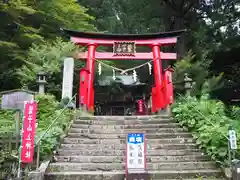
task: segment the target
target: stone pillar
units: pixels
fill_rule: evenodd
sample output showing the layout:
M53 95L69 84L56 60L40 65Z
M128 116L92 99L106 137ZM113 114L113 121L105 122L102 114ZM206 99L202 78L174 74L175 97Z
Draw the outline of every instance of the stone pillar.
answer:
M39 87L39 94L45 94L45 86L47 83L46 79L46 75L45 72L41 71L37 74L37 81L36 82L38 83Z
M93 91L94 75L94 70L95 60L94 62L95 58L95 53L97 45L95 44L89 44L88 47L88 54L87 58L86 67L89 72L88 78L87 91L87 106L88 110L93 107L90 106L94 106L94 100L92 89Z
M64 61L63 77L62 90L62 99L65 98L69 98L69 100L72 99L73 82L74 68L74 59L72 58L65 58Z

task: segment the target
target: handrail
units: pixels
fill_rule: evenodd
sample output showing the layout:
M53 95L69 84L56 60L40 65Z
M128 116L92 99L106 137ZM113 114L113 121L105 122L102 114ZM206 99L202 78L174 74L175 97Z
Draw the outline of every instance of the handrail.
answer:
M35 144L38 144L41 140L46 134L50 129L52 126L58 119L67 108L68 106L76 96L78 94L75 94L64 107L60 113L49 126L46 130L45 132L38 140Z
M41 141L48 132L59 118L60 118L63 113L68 107L71 102L76 98L77 94L75 94L68 102L61 111L59 115L55 118L45 131L36 142L35 145L36 146L38 147L37 152L37 163L36 161L37 168L39 167L40 151L40 145Z

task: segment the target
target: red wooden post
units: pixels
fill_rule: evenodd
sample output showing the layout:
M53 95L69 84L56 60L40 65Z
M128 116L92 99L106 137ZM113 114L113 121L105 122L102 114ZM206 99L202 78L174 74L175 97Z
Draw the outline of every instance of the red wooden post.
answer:
M160 53L160 45L158 44L154 44L152 45L153 57L153 65L154 75L156 94L152 94L156 97L152 97L155 98L155 103L154 101L155 107L155 111L159 111L163 106L162 86L162 67Z
M94 62L95 57L95 53L97 45L95 44L88 44L88 54L87 58L86 67L88 69L89 73L88 77L87 92L87 107L88 109L91 108L91 104L92 104L91 100L94 99L91 97L95 95L92 93L92 89L94 80L94 70L95 60Z
M152 101L151 112L154 113L157 111L156 104L156 98L157 100L156 95L156 87L152 87L152 92L151 90L152 97Z
M80 78L79 93L79 103L80 107L84 106L86 109L87 101L87 92L88 78L89 72L86 68L82 68L81 70L80 68Z
M152 60L153 58L153 54L152 52L142 53L141 52L137 53L136 52L134 56L128 55L120 56L116 56L112 53L108 52L96 52L95 54L95 58L99 60L130 60L128 59L135 60ZM171 53L161 52L160 55L161 55L161 59L166 60L176 60L177 58L177 54L175 53ZM89 52L81 52L77 54L77 59L87 59L88 53Z
M92 87L91 92L90 101L90 105L89 106L92 113L94 112L94 93L95 95L94 87Z

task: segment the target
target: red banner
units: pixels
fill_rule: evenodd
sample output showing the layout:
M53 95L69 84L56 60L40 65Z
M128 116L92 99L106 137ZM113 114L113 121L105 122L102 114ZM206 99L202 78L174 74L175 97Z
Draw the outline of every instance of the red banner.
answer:
M143 100L139 100L137 101L138 105L138 113L143 113L143 108L144 110L143 104Z
M37 106L37 102L35 101L30 101L25 104L23 123L22 138L22 139L21 162L26 163L30 163L33 161L34 153L34 140L36 129L36 122Z

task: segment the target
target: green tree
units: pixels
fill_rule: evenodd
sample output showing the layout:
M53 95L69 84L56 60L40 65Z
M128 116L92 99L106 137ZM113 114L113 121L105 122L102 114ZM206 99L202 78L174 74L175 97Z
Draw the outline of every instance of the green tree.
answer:
M219 73L218 75L214 76L212 76L209 72L207 67L199 61L194 61L196 57L192 52L189 52L184 58L175 63L174 68L175 72L174 70L173 78L175 85L175 92L178 93L182 93L185 91L184 84L184 80L186 72L188 75L192 80L193 84L192 95L201 96L201 94L206 93L211 93L223 87L223 73Z
M68 41L64 41L60 38L57 38L57 40L52 42L45 42L39 45L35 44L29 49L28 56L26 61L27 63L17 70L17 74L22 85L31 89L32 90L37 90L36 77L38 72L43 71L47 74L47 82L48 80L47 89L48 93L54 94L59 98L61 94L62 86L61 88L62 80L62 75L63 63L64 57L74 57L76 52L82 51L83 50L76 46L72 42ZM83 62L79 61L75 61L75 67L74 88L78 88L79 80L79 68L83 66Z
M72 28L85 31L86 30L92 31L96 29L88 22L94 18L86 13L86 9L82 6L78 4L73 0L48 1L48 0L37 1L23 0L17 0L15 1L0 1L0 20L1 24L0 31L0 52L1 74L0 76L1 86L0 90L16 88L20 87L21 85L15 72L16 69L20 68L27 63L31 63L31 59L27 58L28 50L33 43L36 44L44 43L46 41L53 40L62 34L59 28L63 27L72 29ZM30 62L26 62L26 60L30 60Z

